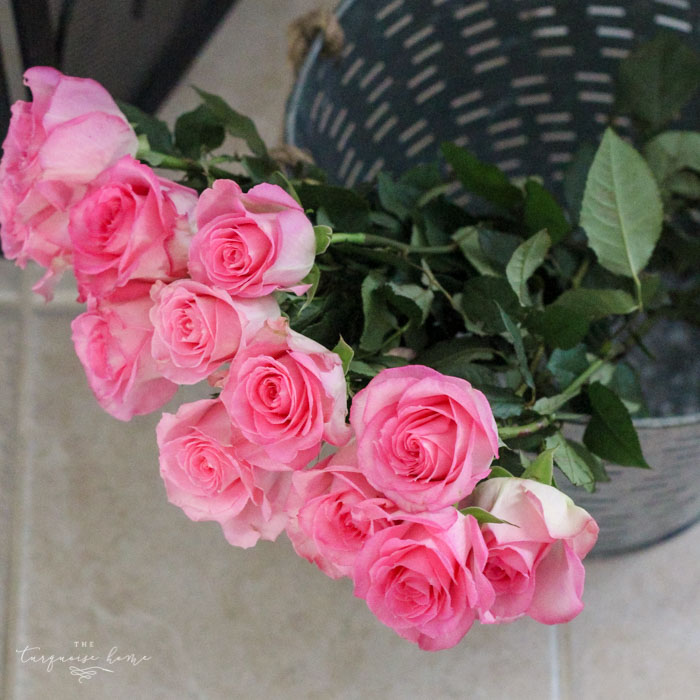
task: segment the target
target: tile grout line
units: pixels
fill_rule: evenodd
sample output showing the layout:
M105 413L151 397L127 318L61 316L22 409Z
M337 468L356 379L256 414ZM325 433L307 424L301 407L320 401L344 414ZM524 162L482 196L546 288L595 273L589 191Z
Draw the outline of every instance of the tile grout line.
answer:
M11 533L7 576L8 588L6 597L7 617L3 642L3 657L5 668L2 690L2 697L9 699L17 697L16 678L16 657L15 646L21 623L22 584L25 572L25 556L29 539L29 508L31 463L30 444L31 393L30 353L33 316L32 294L29 277L23 275L19 302L20 316L20 346L17 367L18 386L17 413L16 470L14 480L14 495L10 525Z
M551 625L549 633L550 671L551 677L550 696L551 700L571 700L571 656L570 652L571 644L571 631L568 624Z
M550 700L562 700L561 685L560 648L559 631L557 625L552 625L549 630L550 683Z

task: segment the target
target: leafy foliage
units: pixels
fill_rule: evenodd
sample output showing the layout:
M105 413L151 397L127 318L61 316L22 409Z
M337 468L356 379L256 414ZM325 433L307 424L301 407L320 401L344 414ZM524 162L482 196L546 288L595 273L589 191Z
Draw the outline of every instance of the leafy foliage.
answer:
M516 185L496 166L481 161L468 150L446 142L442 147L444 163L422 165L396 177L382 171L375 182L350 189L330 183L323 172L307 160L276 162L251 121L214 95L198 90L203 103L176 121L174 138L165 124L129 106L121 106L141 137L140 157L155 165L182 170L184 183L201 191L221 176L236 179L244 188L262 181L277 183L297 199L312 221L316 237L316 263L305 281L310 286L306 294L278 293L280 306L294 328L332 349L341 357L351 396L385 368L416 362L470 382L489 399L503 442L494 476L523 475L553 484L553 468L574 484L589 490L608 478L602 460L647 468L631 416L645 415L645 403L636 374L622 359L657 317L682 318L700 324L697 225L689 224L688 209L700 200L700 133L692 131L659 132L690 98L700 82L699 57L670 35L662 35L633 52L620 69L617 108L629 110L639 128L634 146L608 128L599 144L583 143L565 175L563 204L535 177ZM449 196L453 180L491 207L476 213L456 205ZM241 139L246 152L232 156L216 154L227 134ZM563 425L570 418L588 420L582 443L570 439ZM532 460L525 452L541 452Z

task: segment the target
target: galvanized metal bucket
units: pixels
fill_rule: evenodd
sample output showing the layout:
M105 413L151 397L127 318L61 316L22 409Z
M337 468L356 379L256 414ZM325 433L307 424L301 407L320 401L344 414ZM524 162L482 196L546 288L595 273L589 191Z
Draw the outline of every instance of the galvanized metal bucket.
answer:
M335 180L349 186L373 179L381 168L397 174L418 163L437 160L440 143L446 140L469 146L481 159L497 164L512 177L539 175L554 189L560 188L565 168L583 142L595 143L610 120L617 63L639 42L663 30L677 33L700 49L700 2L696 0L609 0L597 2L557 0L345 0L337 12L346 37L345 49L338 58L322 58L320 38L312 47L287 106L286 139L290 144L310 150L316 160ZM591 496L576 488L574 498L597 518L602 528L597 553L613 553L637 548L666 538L700 519L700 412L688 415L636 421L646 459L655 468L651 471L610 467L611 480ZM700 115L700 98L685 111L687 115ZM624 133L631 125L622 117L613 124ZM693 128L679 119L673 128ZM698 346L687 350L700 354Z

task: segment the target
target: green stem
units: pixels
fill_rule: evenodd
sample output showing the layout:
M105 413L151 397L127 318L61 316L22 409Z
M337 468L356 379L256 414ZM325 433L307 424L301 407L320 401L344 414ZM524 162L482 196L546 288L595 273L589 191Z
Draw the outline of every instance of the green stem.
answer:
M558 395L556 405L551 407L552 414L545 416L538 420L527 424L521 425L505 426L498 429L499 436L503 439L522 437L533 434L551 425L556 421L565 419L573 414L567 414L563 413L559 414L554 413L557 409L565 404L572 398L577 395L583 385L604 363L606 359L600 358L595 361L565 389L562 393Z
M499 437L504 440L527 436L535 433L549 426L554 420L550 417L544 417L536 421L522 425L504 426L499 428L498 431Z
M590 263L590 258L585 258L582 262L580 266L572 278L571 287L575 289L579 287L588 270Z
M450 304L450 305L462 318L466 326L470 322L464 311L461 307L437 279L425 259L421 259L421 269L428 279L429 284L434 288L443 294Z
M633 277L636 291L639 308L639 312L643 312L644 308L642 290L641 283L639 278L635 273Z
M553 420L559 421L580 422L587 420L588 416L582 414L566 412L558 412L552 416Z
M396 240L373 234L361 233L333 233L331 241L331 245L341 243L349 243L357 245L363 245L381 247L389 247L398 249L407 254L447 254L456 251L456 244L441 246L413 246Z
M564 394L571 398L578 393L585 382L597 371L602 367L606 360L603 358L598 358L580 375L567 387L563 393Z
M189 159L181 158L174 156L158 153L158 155L161 159L157 166L159 168L174 170L183 170L185 171L195 169L202 169L200 164L193 160Z

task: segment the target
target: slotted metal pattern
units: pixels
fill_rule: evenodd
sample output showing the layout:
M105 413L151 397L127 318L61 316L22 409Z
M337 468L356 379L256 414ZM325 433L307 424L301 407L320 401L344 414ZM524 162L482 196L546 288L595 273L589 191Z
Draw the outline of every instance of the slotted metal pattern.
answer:
M382 0L378 2L348 0L337 10L348 41L341 59L321 59L318 45L314 45L289 103L286 136L290 143L311 150L318 163L340 182L349 185L373 178L381 167L399 173L418 163L437 159L440 142L448 140L467 145L482 159L498 164L512 177L537 174L555 189L577 148L585 141L595 142L610 119L617 62L628 54L632 46L662 30L678 33L700 47L700 3L687 0L633 0L592 3L567 0ZM614 125L623 133L630 127L627 119L617 118ZM700 111L700 100L687 113Z
M388 0L374 1L347 0L338 11L348 42L338 60L320 59L318 42L306 62L288 106L286 137L290 143L308 149L333 178L349 186L374 178L382 168L399 174L414 164L437 160L440 143L446 139L469 147L483 160L496 163L512 177L538 175L555 190L575 152L585 141L596 142L610 119L617 65L637 42L651 38L661 30L676 32L700 49L700 0L632 0L589 3L576 0ZM637 422L644 452L654 471L611 467L612 480L591 496L571 487L570 494L596 517L602 528L597 554L625 551L658 541L687 527L700 517L700 491L697 478L700 449L700 413L681 419L649 419ZM623 135L630 127L629 119L617 118L614 124ZM459 204L467 203L468 196L456 188L451 193ZM685 111L687 115L700 114L700 98ZM673 128L693 127L679 120Z

